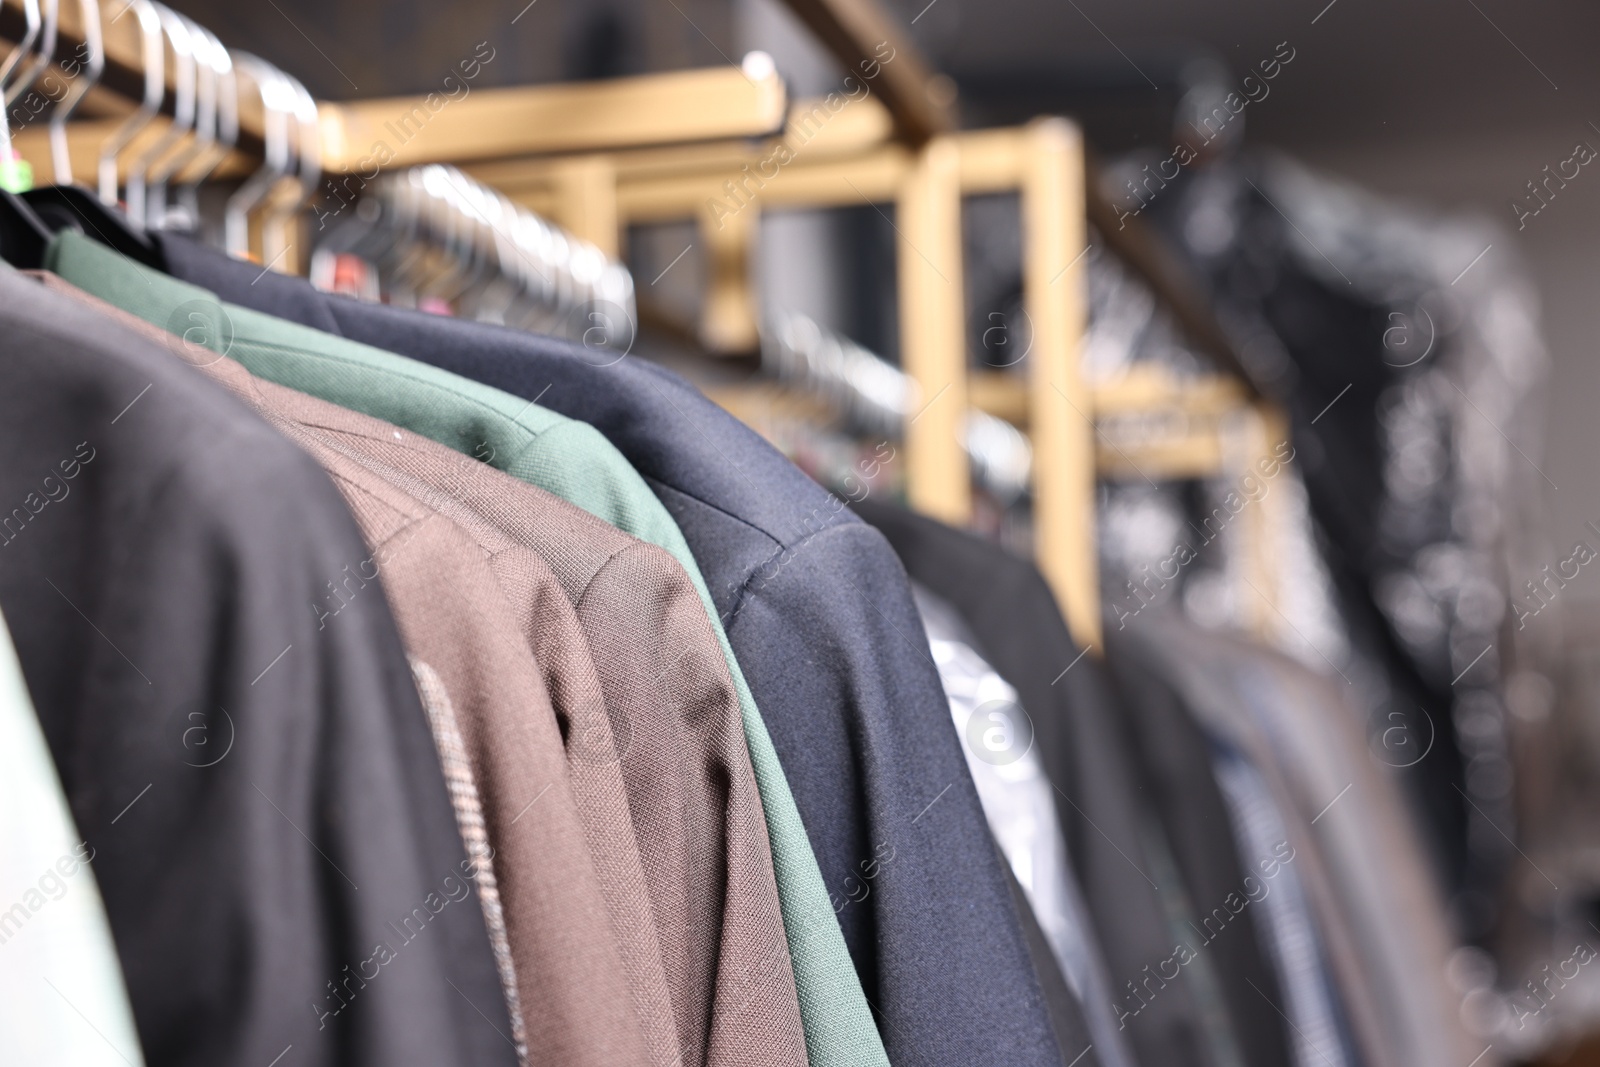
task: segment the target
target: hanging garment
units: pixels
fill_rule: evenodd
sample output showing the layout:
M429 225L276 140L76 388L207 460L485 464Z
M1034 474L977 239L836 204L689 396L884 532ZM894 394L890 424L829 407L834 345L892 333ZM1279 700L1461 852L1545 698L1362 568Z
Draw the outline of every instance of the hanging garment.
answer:
M95 851L76 831L7 630L0 619L0 809L12 814L0 826L0 987L0 1060L10 1064L60 1063L96 1067L143 1067L133 1016L92 868Z
M335 435L317 428L331 419L387 441L396 429L252 376L237 362L207 351L199 366L327 469L361 527L369 552L342 568L306 607L322 627L337 626L347 604L363 596L384 596L393 609L443 756L458 738L467 760L463 774L446 774L469 853L480 866L479 889L496 952L512 1022L511 1036L529 1063L675 1063L680 1056L653 926L637 921L649 912L619 773L613 789L585 790L575 781L597 763L581 753L570 775L562 734L540 666L521 634L520 621L554 605L551 596L529 605L509 603L477 543L443 516L384 481ZM46 273L42 283L172 351L184 351L173 336ZM593 701L563 701L562 713L589 746L609 746L609 723L597 696ZM589 839L600 854L620 856L624 868L615 885L600 876L590 858ZM527 550L510 549L519 567L536 572L544 568ZM475 824L494 852L475 853L470 846ZM647 1057L644 1034L655 1022L662 1039ZM639 892L622 893L630 869ZM624 979L623 955L628 955L634 981ZM631 932L627 954L617 942ZM485 816L479 796L490 799Z
M630 537L571 504L481 464L462 465L460 455L415 434L391 441L346 434L325 423L319 429L386 466L388 476L486 541L497 532L537 552L549 565L576 611L594 658L612 723L647 881L652 888L657 926L686 1062L718 1065L805 1064L804 1040L764 821L740 721L737 697L703 608L681 568L662 550Z
M477 588L490 619L443 619L428 595L409 600L430 642L412 644L413 653L444 660L440 643L468 644L454 655L489 654L471 635L485 624L514 642L517 616L539 612L539 600L565 589L590 646L612 724L602 737L584 729L571 736L577 762L618 763L628 788L645 879L653 891L657 953L678 1019L668 1062L727 1064L796 1064L804 1061L802 1036L762 816L731 685L697 597L669 556L540 491L424 438L251 376L238 364L203 350L236 388L298 421L281 429L321 458L330 453L342 475L388 506L381 527L389 538L406 541L391 553L405 570L439 568L451 546L415 542L418 529L459 521L465 550L478 560L488 556L506 588L522 591L503 620L491 614L505 600L492 585ZM543 793L540 779L514 773L525 751L494 754L509 760L492 779L507 806L500 827L515 826ZM570 981L562 951L538 952L525 941L521 970L553 983ZM530 849L508 858L507 871L559 879L563 856ZM538 921L542 888L559 902L577 890L600 906L593 882L555 889L536 880L517 914ZM596 1056L605 1048L559 1017L548 1018L552 1038ZM516 722L518 690L543 688L525 675L504 693L511 703L501 722ZM611 998L610 1011L627 1013L626 989L597 983L593 993ZM593 936L572 946L595 964L610 963ZM551 732L540 746L545 767L560 753L560 736ZM448 598L449 578L433 573L433 596ZM468 665L460 680L494 672L484 663ZM553 562L564 585L529 551L536 547ZM545 897L546 922L559 919L559 907ZM396 503L397 486L422 504ZM611 1018L624 1037L631 1019ZM374 505L356 499L358 517ZM609 809L628 818L625 801ZM581 832L562 842L581 845Z
M1245 875L1240 885L1245 894L1224 899L1225 914L1213 908L1212 919L1255 904L1251 917L1268 958L1273 965L1284 1004L1271 1006L1289 1023L1289 1045L1297 1067L1320 1063L1330 1067L1348 1067L1358 1061L1344 1006L1334 986L1325 940L1317 927L1302 875L1303 867L1292 866L1295 853L1283 817L1258 768L1237 749L1212 738L1212 766L1233 823L1235 837Z
M1238 639L1155 617L1130 635L1148 672L1170 679L1204 728L1245 752L1264 778L1297 845L1296 867L1326 937L1323 944L1362 1055L1367 1063L1437 1067L1482 1055L1487 1064L1495 1057L1471 1041L1463 1028L1460 999L1444 975L1453 944L1442 899L1414 832L1415 817L1364 738L1360 723L1337 688L1293 660Z
M291 363L287 351L255 368L265 376L403 426L484 460L579 506L631 534L666 549L683 566L706 607L740 698L746 737L766 816L795 980L804 1015L808 1055L820 1067L838 1057L845 1064L884 1064L883 1048L836 922L826 919L833 907L785 775L693 556L672 518L625 460L593 428L563 418L535 404L380 351L242 309L232 309L228 322L247 322L269 339L287 336L316 354ZM201 300L210 309L217 305L213 295L151 272L147 276L89 242L64 236L57 244L56 270L99 295L161 325L186 300ZM262 293L285 282L315 303L327 298L299 281L268 273L259 277ZM236 278L233 268L249 266L193 245L196 254L213 258L219 280ZM418 314L418 324L459 321ZM246 280L240 287L247 295L257 292ZM270 344L259 352L269 358L275 350Z
M1262 944L1255 918L1242 916L1237 902L1244 898L1244 878L1253 872L1244 866L1229 809L1216 779L1206 738L1170 692L1156 685L1124 655L1113 634L1108 635L1106 660L1119 687L1128 732L1136 748L1147 797L1163 828L1196 922L1196 930L1179 942L1193 955L1208 962L1217 976L1221 1004L1245 1064L1293 1064L1285 1024L1278 1012L1285 1001Z
M981 644L980 652L1017 691L1029 715L1043 764L1056 792L1063 829L1117 999L1110 1005L1140 1064L1210 1065L1194 969L1186 967L1146 1003L1129 992L1150 968L1173 956L1174 943L1146 849L1144 806L1135 766L1101 662L1075 647L1054 598L1036 567L977 537L901 508L870 501L855 504L856 512L887 536L913 576L955 607Z
M606 435L649 482L693 547L727 634L773 736L860 979L878 1014L890 1058L898 1064L1005 1060L1021 1064L1051 1062L1057 1057L1039 991L980 809L950 730L936 673L913 638L918 624L902 570L881 539L755 435L678 377L642 362L510 330L331 298L300 281L253 270L181 239L162 238L171 270L275 313L445 367L585 421ZM829 1004L836 995L820 981L828 960L817 960L819 983L802 985L802 1004ZM855 1035L857 1014L840 1010L842 1036ZM803 958L791 931L798 985Z
M352 603L339 626L320 630L309 606L344 565L367 555L348 510L321 470L233 399L158 349L8 270L0 273L0 343L8 370L3 426L0 610L29 624L15 635L19 658L80 832L90 846L147 1061L162 1064L269 1063L292 1045L298 1063L515 1063L503 995L436 753L392 617L380 596ZM391 947L374 980L359 974L381 941ZM206 748L185 747L203 724Z
M1542 606L1548 586L1506 600L1505 562L1526 547L1532 525L1507 518L1538 512L1538 496L1549 483L1538 466L1539 388L1547 360L1538 332L1536 294L1493 226L1423 214L1264 153L1190 170L1153 204L1153 217L1207 282L1219 311L1232 321L1253 374L1292 418L1295 450L1353 654L1337 667L1357 684L1369 734L1393 738L1433 736L1434 744L1387 756L1408 765L1402 786L1428 830L1423 838L1464 930L1473 938L1491 937L1505 870L1517 861L1508 726L1502 697L1504 624Z
M1185 682L1185 671L1173 663L1162 638L1187 628L1182 618L1153 613L1136 625L1109 636L1108 643L1122 679L1156 729L1173 730L1166 717L1177 716L1184 743L1203 745L1231 822L1244 870L1244 881L1213 915L1217 925L1227 925L1234 909L1246 911L1277 977L1281 998L1271 1005L1289 1024L1289 1042L1297 1064L1313 1060L1333 1064L1360 1062L1382 1067L1398 1062L1377 1037L1374 1007L1349 949L1352 933L1330 900L1326 866L1299 811L1284 802L1277 763L1217 724L1196 703L1200 698L1235 705L1245 698L1230 689ZM1189 731L1197 730L1205 739L1199 742Z
M1054 957L1052 947L1038 923L1027 897L1010 866L1002 862L1013 901L1044 998L1058 1050L1079 1049L1075 1059L1063 1054L1062 1060L1072 1067L1100 1067L1101 1060L1096 1053L1089 1026L1085 1019L1081 999L1069 985Z
M1070 1060L1086 1047L1089 1032L1099 1049L1095 1062L1111 1067L1132 1067L1132 1056L1109 1008L1113 998L1086 908L1071 873L1051 787L1041 765L1029 718L1013 690L975 650L976 641L955 609L914 581L913 593L987 821L1027 906L1018 908L1032 947L1032 927L1037 927L1046 947L1046 968L1036 951L1033 960L1048 994L1052 969L1065 979L1077 1025L1063 1027L1059 1008L1053 1013L1064 1056Z

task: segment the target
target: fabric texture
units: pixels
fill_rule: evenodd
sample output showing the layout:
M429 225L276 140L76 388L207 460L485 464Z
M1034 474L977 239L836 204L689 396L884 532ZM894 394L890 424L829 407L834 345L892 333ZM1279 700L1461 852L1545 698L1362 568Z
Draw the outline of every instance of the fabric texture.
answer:
M1251 916L1275 970L1284 1000L1280 1010L1291 1028L1288 1038L1294 1061L1300 1067L1346 1067L1354 1061L1354 1053L1328 963L1300 875L1292 863L1278 863L1276 879L1257 903L1247 893L1257 882L1254 871L1270 868L1289 835L1275 801L1260 773L1241 752L1213 741L1213 771L1232 818L1243 869L1249 872L1245 900L1260 904Z
M903 571L881 538L772 448L678 377L639 359L501 328L430 316L320 294L303 282L253 270L184 239L162 236L168 270L240 303L434 365L590 424L638 469L683 531L775 743L861 983L875 1011L890 1058L895 1064L1054 1063L1059 1058L1004 877L954 737L938 679L921 638ZM838 957L804 959L791 924L791 943L813 1064L821 1064L812 1020L834 1018L841 1049L860 1036L854 997L826 1012L811 1010L847 986L848 964ZM801 980L814 963L818 981Z
M1095 1044L1084 1016L1082 1000L1069 984L1055 960L1052 947L1036 918L1026 895L1010 866L1003 867L1045 1001L1058 1047L1063 1053L1063 1061L1073 1067L1101 1067L1103 1060L1095 1051Z
M389 477L486 540L498 532L536 552L548 563L575 609L598 671L625 781L686 1062L716 1064L804 1064L804 1039L760 799L746 750L735 691L701 604L681 568L663 551L622 533L571 504L483 465L461 466L459 455L414 434L393 442L344 434L327 423L318 429L389 465Z
M0 1060L10 1064L67 1063L89 1067L142 1067L143 1061L131 1009L92 868L94 850L78 834L28 694L9 633L0 619L0 809L12 815L0 822L0 955Z
M0 272L0 343L9 385L0 404L0 502L0 610L29 624L15 634L19 659L79 830L90 847L147 1062L164 1064L269 1063L292 1044L298 1064L515 1064L504 1000L436 753L393 619L382 595L358 598L342 611L340 625L319 630L311 606L345 565L367 555L350 513L322 470L238 402L160 349L24 278ZM203 757L185 747L197 713L209 739Z
M519 714L518 695L530 682L485 697L484 689L505 683L518 645L514 619L494 614L503 601L491 588L475 587L439 561L464 554L437 540L416 544L418 526L455 521L475 533L481 549L500 555L504 535L551 563L593 652L651 898L682 1058L689 1063L798 1065L806 1056L759 796L746 752L736 695L697 595L672 557L558 499L430 440L246 376L232 360L214 359L205 369L241 380L240 390L270 395L300 423L286 430L349 478L383 482L349 498L359 519L388 539L405 537L404 550L383 551L380 557L410 647L438 663L498 651L499 656L450 672L454 686L489 707L479 717L501 716L495 755L505 749L505 725ZM525 919L554 897L566 910L546 909L545 932L583 929L576 900L593 902L590 926L604 922L597 892L574 877L581 834L569 832L559 841L521 851L513 871L546 879L515 913ZM589 974L550 960L591 962L599 937L530 951L520 969L543 978L534 1003L566 1002L579 1012L593 999L615 1013L628 1003L619 983L609 990ZM537 1020L551 1031L535 1058L563 1064L586 1052L598 1062L640 1060L643 1051L596 1040L579 1018L551 1009ZM408 520L368 518L371 500L399 487L423 503ZM517 781L514 764L492 778L534 798L539 781ZM497 823L497 839L509 839L527 806ZM420 569L433 580L425 587L394 589ZM558 745L553 725L541 748L547 770ZM358 474L347 471L348 455L365 461ZM236 335L235 350L245 351L251 340ZM570 987L564 998L549 985Z
M279 291L302 299L268 310L319 329L308 331L237 308L225 329L231 338L234 318L274 337L304 345L318 357L290 367L278 362L256 370L297 388L396 423L462 451L492 457L488 461L669 552L682 564L704 603L738 693L748 748L762 797L795 980L805 1022L808 1053L814 1064L867 1064L884 1067L884 1050L836 921L830 919L830 897L789 782L696 561L676 523L624 459L594 428L564 418L527 400L361 346L333 342L338 329L327 313L303 318L295 312L321 309L324 296L297 280L260 272L195 245L186 247L210 265L199 282L223 286L249 304ZM96 281L111 288L97 294L163 325L183 301L210 301L212 296L114 258L88 241L64 237L53 246L53 268L67 275L82 268L83 274L70 279L94 291ZM200 321L211 342L220 345L218 309L205 307ZM421 315L421 325L439 317Z
M1086 1010L1112 1012L1140 1064L1209 1065L1194 969L1189 966L1147 1003L1135 996L1133 983L1145 980L1145 969L1172 957L1173 940L1147 848L1146 806L1133 753L1122 732L1121 712L1099 659L1074 644L1051 591L1036 566L985 540L896 506L864 500L854 510L886 536L912 576L956 609L977 639L979 652L1018 693L1031 722L1043 765L1052 782L1067 843L1117 999L1114 1004L1088 1003Z
M418 686L431 719L448 717L464 730L470 782L451 772L449 724L440 753L454 794L483 788L489 798L487 833L498 849L497 895L509 912L506 947L524 978L506 986L508 1005L526 995L535 1004L532 1063L681 1063L682 1054L611 727L580 626L553 575L529 549L507 543L484 544L390 482L348 441L362 437L382 451L402 432L392 426L257 378L231 359L177 345L179 351L267 417L275 427L325 465L351 506L373 551L344 571L313 608L320 625L336 624L345 603L381 577L412 655L431 658L420 678L441 683ZM137 332L178 339L45 273L41 281ZM449 452L452 479L478 463Z

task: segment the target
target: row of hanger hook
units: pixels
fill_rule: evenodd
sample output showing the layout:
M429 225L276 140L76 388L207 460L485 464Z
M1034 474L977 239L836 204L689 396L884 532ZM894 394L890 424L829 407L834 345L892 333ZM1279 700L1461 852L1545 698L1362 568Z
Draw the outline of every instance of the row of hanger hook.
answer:
M98 146L95 196L109 208L122 204L127 221L142 229L200 229L200 187L236 149L240 134L240 93L254 88L262 108L262 164L228 196L223 212L222 244L234 256L249 256L252 214L259 212L261 260L270 267L289 249L292 220L312 201L322 176L318 104L301 82L257 56L228 49L212 32L155 0L112 0L118 7L103 24L100 0L80 0L82 44L71 57L58 56L60 0L21 0L27 28L17 46L0 63L0 93L7 108L59 66L69 83L49 116L49 135L55 184L70 185L74 178L66 123L105 71L104 27L128 15L137 22L140 44L141 91L136 105ZM575 238L452 167L435 164L384 175L373 184L355 228L323 242L330 253L342 246L365 246L402 293L435 295L482 318L616 342L631 335L635 311L632 275L590 243ZM0 159L16 160L6 114L0 111ZM155 137L141 136L164 110L172 119Z
M264 118L264 163L228 199L224 213L224 245L233 255L248 255L250 213L267 202L261 226L264 259L286 249L289 221L310 200L322 175L317 102L298 80L257 56L230 50L209 30L155 0L123 0L109 22L130 14L137 20L141 41L142 91L138 105L99 146L96 195L109 207L119 204L119 184L128 221L146 228L195 228L199 221L199 188L238 145L240 71L259 94ZM100 0L79 0L84 41L67 90L56 103L48 124L54 181L64 186L74 181L66 123L105 71L104 29ZM60 0L22 0L26 32L0 66L0 91L7 109L25 93L35 88L57 60ZM123 157L168 101L168 56L173 60L170 125L123 166ZM14 159L8 115L0 112L0 155ZM297 196L277 194L284 178L296 178ZM168 201L172 182L187 177Z
M614 347L625 347L637 321L632 274L591 243L575 237L450 165L430 164L379 176L365 192L355 217L338 227L319 248L319 254L352 254L372 263L391 302L417 303L430 296L449 306L453 313L488 321L579 338Z

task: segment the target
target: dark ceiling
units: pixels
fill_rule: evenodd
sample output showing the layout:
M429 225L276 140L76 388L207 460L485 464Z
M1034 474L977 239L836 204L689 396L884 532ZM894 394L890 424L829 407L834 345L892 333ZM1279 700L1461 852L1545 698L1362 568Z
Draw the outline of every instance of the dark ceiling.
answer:
M1532 4L1501 0L1131 0L888 0L936 63L960 82L970 119L1005 122L1047 109L1086 113L1099 141L1164 135L1150 117L1170 115L1175 76L1185 57L1212 54L1241 77L1287 42L1295 57L1247 117L1253 139L1305 151L1326 142L1370 142L1378 145L1572 127L1574 134L1600 118L1600 4L1563 0ZM484 84L529 82L718 63L735 51L733 0L536 0L534 4L480 0L275 0L253 5L229 0L178 0L176 5L216 30L228 44L251 48L287 67L324 99L424 90L477 40L490 40L499 51Z
M1296 57L1272 84L1270 96L1247 113L1254 136L1301 149L1319 141L1426 139L1571 125L1575 132L1600 114L1600 66L1594 50L1600 39L1600 5L1572 0L1533 4L1502 0L1326 0L1206 0L934 0L894 0L918 41L973 94L983 97L1007 85L1031 84L1040 92L1080 93L1090 72L1124 97L1154 96L1174 58L1207 49L1241 77L1285 41Z

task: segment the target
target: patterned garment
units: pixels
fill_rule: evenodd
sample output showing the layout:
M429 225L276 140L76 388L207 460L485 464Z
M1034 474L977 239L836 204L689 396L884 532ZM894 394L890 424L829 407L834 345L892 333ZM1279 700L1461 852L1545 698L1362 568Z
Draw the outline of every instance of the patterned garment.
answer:
M423 661L410 656L413 675L438 748L446 782L469 859L476 863L478 893L492 950L503 987L512 1029L512 1036L521 1064L528 1064L527 1038L509 941L480 796L449 694L437 672Z

